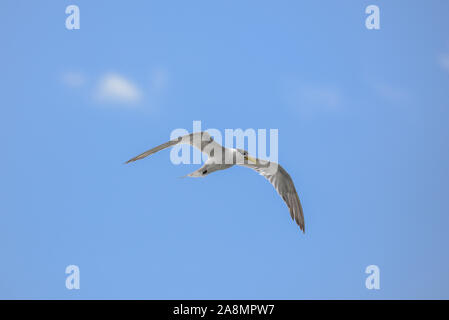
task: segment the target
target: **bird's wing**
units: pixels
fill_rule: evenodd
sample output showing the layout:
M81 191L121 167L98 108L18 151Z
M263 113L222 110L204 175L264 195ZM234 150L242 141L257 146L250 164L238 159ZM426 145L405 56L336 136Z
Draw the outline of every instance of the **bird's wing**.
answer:
M305 233L305 224L302 206L300 201L292 179L286 170L278 164L257 159L257 164L246 163L241 166L250 168L256 171L267 179L273 186L288 206L290 213L292 219L296 221L301 230Z
M149 150L125 162L125 164L139 160L164 149L168 148L177 144L189 144L210 156L210 152L215 148L210 147L222 147L217 143L216 143L210 135L206 132L196 132L178 138L167 142Z

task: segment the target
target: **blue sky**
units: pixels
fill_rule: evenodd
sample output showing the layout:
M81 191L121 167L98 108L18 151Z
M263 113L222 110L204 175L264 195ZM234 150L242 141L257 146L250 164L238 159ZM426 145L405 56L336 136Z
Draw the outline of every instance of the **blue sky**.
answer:
M19 298L250 299L358 298L363 299L426 298L449 298L449 197L449 38L448 1L203 1L78 1L2 1L0 5L1 170L0 233L0 298ZM293 177L303 204L307 231L304 236L290 219L288 210L268 182L250 170L238 167L200 179L178 179L199 165L172 165L167 151L125 167L122 162L167 140L176 127L191 130L194 119L202 121L203 128L279 129L279 161ZM381 290L365 289L365 267L372 264L381 267ZM65 268L73 263L81 268L80 290L65 289ZM381 30L365 29L365 7L371 4L379 5ZM80 30L65 29L65 8L71 4L80 6Z

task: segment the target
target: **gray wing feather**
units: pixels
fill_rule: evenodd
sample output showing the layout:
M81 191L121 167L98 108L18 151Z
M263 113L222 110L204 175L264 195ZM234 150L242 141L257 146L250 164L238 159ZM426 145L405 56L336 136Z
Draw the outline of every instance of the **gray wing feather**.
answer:
M257 164L244 164L243 166L253 169L266 178L273 186L277 192L282 198L288 207L290 212L291 217L297 224L304 233L305 231L305 223L302 206L300 201L292 179L286 170L277 163L275 171L271 165L272 163L258 159Z
M178 138L167 142L149 150L148 150L141 154L125 162L125 164L139 160L157 152L175 145L180 143L189 144L203 152L208 145L212 143L216 143L212 138L207 132L196 132Z

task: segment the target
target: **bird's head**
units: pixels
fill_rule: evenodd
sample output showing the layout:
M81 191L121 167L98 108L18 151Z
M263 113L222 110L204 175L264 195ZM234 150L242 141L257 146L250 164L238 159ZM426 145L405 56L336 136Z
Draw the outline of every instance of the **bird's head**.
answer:
M257 162L258 161L254 158L250 156L249 155L247 151L243 149L236 149L238 153L240 153L244 160L246 161L250 161L254 163L255 165Z

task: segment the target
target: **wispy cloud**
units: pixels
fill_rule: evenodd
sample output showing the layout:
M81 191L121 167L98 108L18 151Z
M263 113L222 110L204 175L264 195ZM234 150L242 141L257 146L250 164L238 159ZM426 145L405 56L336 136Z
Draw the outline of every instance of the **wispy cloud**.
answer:
M157 67L148 74L147 80L142 83L136 84L133 79L124 76L123 74L115 72L104 73L96 76L90 75L91 81L87 81L88 79L83 72L75 71L67 71L61 75L60 81L63 85L73 89L84 87L85 90L77 92L83 94L87 92L91 93L87 96L96 104L127 106L148 106L152 108L159 105L168 87L170 78L167 70L161 67Z
M297 95L298 99L307 105L316 106L320 106L324 108L331 109L335 109L340 105L341 101L341 93L337 88L330 86L305 85L298 88Z
M118 103L127 104L134 104L140 102L142 99L143 95L141 91L133 82L121 75L117 73L107 73L101 77L96 88L94 95L97 101L102 102Z
M342 95L341 90L336 86L328 84L322 84L302 83L290 80L285 83L284 90L284 97L288 105L299 110L308 112L313 111L328 111L337 110L341 107L343 98Z
M441 54L438 59L438 62L441 68L442 68L446 71L449 72L449 54Z
M167 88L169 80L169 75L166 69L162 68L156 68L151 74L150 85L150 89L152 94L160 94Z
M397 104L406 103L411 101L411 93L408 91L400 87L391 84L387 84L382 82L379 82L372 85L374 92L383 99L389 102Z
M61 80L66 86L74 88L83 86L86 82L85 77L81 72L77 72L69 71L70 72L65 72L62 76Z

